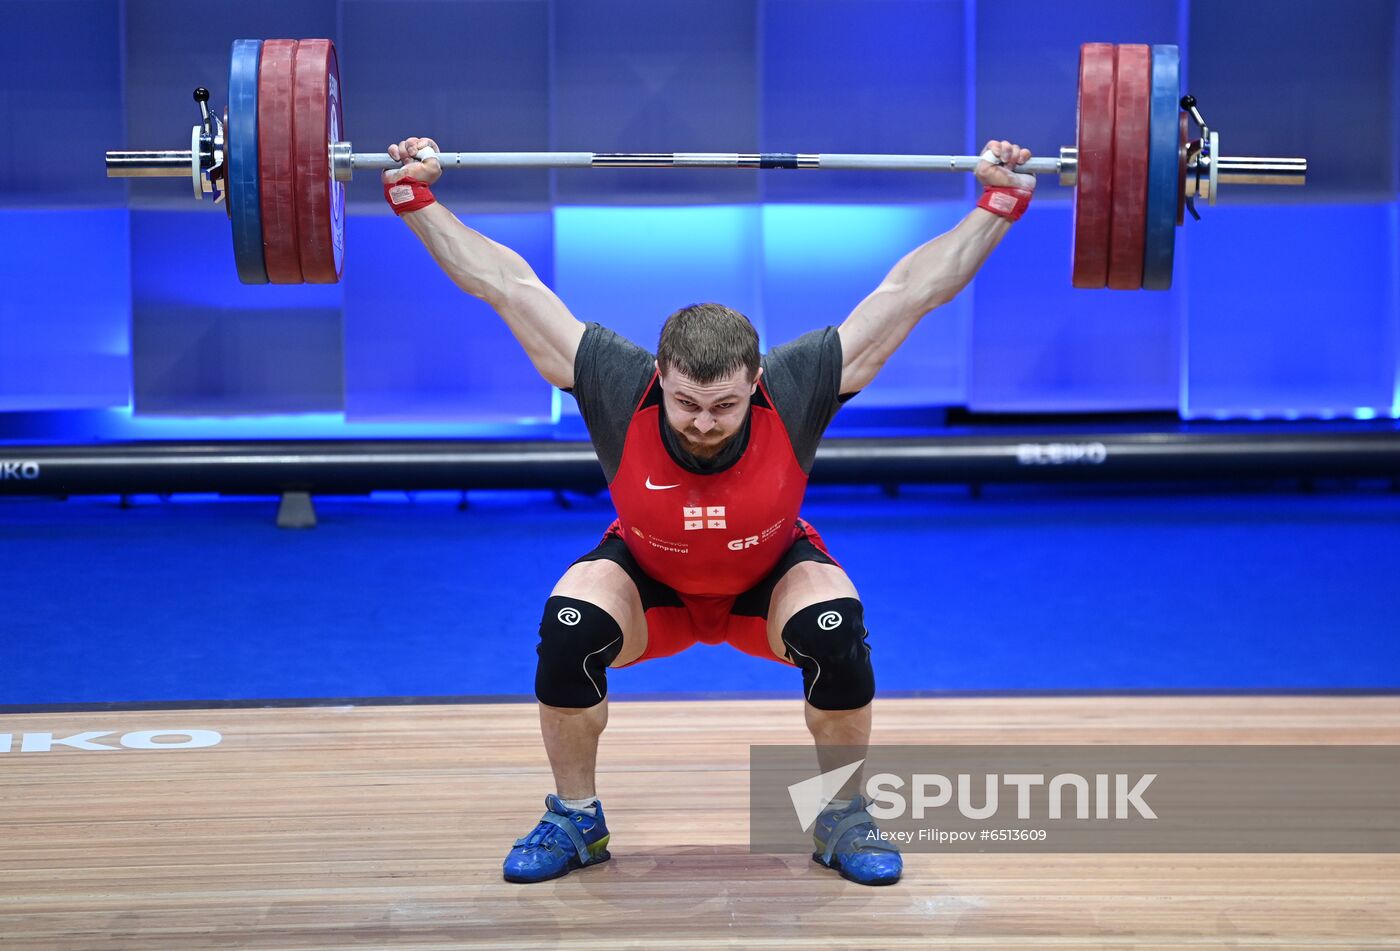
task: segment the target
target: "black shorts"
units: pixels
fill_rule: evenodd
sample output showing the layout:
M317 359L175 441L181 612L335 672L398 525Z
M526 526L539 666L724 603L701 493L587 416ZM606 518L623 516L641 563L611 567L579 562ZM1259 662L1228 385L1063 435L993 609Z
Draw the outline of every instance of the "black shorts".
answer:
M810 561L826 564L838 564L832 557L804 536L792 544L771 571L753 587L735 597L730 613L739 616L767 618L772 595L777 584L791 568L800 563ZM646 574L636 562L622 538L610 533L593 550L576 560L573 564L599 560L613 561L623 568L636 586L640 596L644 611L659 607L685 607L685 602L677 591Z
M636 586L645 614L648 631L648 646L637 661L675 654L697 642L712 644L726 642L745 653L776 660L767 641L766 622L773 593L778 583L794 565L810 561L839 567L839 563L827 552L819 534L804 522L799 522L804 532L786 551L772 570L751 588L734 597L700 597L683 594L646 574L638 564L619 535L610 530L597 547L573 563L608 560L619 565Z

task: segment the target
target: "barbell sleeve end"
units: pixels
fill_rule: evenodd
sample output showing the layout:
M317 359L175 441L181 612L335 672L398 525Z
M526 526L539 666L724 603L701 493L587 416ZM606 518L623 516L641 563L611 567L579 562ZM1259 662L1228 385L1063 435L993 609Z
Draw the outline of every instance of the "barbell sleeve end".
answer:
M117 150L105 152L106 175L110 178L164 177L180 178L189 176L192 157L191 150Z

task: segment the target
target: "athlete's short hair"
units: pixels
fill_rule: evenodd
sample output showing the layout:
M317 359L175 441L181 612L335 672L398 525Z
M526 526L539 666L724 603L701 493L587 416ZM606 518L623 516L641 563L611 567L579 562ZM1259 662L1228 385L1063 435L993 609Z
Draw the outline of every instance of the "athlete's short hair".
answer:
M741 369L746 369L750 382L757 376L760 363L759 340L756 330L746 316L732 309L716 303L701 303L682 308L668 317L661 331L657 352L658 369L664 374L673 369L699 384L711 383L729 376Z

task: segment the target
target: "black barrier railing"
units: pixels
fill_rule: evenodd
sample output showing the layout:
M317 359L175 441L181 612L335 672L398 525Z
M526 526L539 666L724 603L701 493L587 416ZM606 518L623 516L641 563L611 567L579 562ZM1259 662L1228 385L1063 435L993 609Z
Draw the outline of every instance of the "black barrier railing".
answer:
M212 492L253 494L308 493L360 493L379 490L522 488L595 491L604 487L601 469L588 443L536 441L338 441L162 442L67 445L0 446L0 495L59 495ZM1103 432L1001 431L989 434L909 438L832 438L822 442L812 474L812 483L847 484L984 483L1095 480L1110 481L1312 477L1400 477L1400 428L1390 421L1372 428L1333 430Z

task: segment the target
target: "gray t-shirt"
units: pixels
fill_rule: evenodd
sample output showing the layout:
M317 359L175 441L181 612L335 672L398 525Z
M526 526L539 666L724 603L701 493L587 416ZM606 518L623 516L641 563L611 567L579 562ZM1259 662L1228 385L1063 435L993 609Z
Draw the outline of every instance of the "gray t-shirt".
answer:
M655 371L653 354L599 324L589 322L575 357L574 395L609 484L619 469L629 422ZM855 394L839 395L842 355L839 335L833 326L809 332L761 357L762 380L782 421L803 471L810 472L821 436L842 403ZM740 430L715 459L702 460L689 453L668 424L660 427L671 456L682 466L699 474L729 468L748 444L748 419Z

